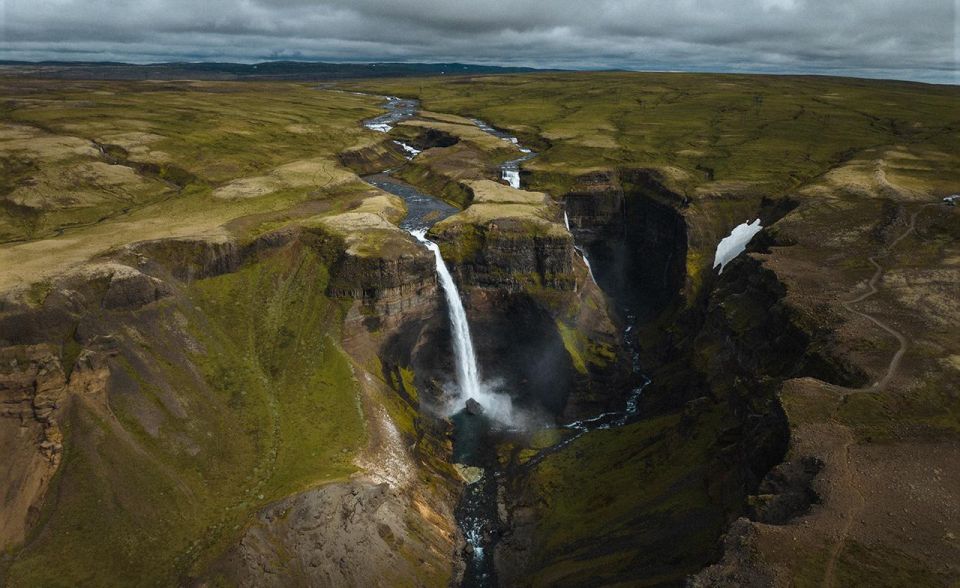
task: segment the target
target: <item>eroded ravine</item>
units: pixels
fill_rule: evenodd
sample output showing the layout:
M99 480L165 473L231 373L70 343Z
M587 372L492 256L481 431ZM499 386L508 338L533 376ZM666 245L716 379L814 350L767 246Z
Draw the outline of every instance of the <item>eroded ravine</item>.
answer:
M503 492L506 487L505 478L514 477L533 468L549 455L559 452L590 431L619 427L633 421L637 415L640 395L648 381L642 374L636 337L630 330L635 318L629 309L623 308L626 327L622 334L622 340L632 361L633 383L623 401L623 408L559 425L562 440L539 451L522 465L514 464L505 466L498 460L497 447L506 442L518 440L521 432L513 423L509 411L498 405L500 398L480 381L480 374L459 292L436 245L426 237L433 225L458 211L445 202L393 177L393 169L363 177L367 182L404 199L409 213L400 225L435 254L440 282L446 298L460 395L449 413L454 429L453 460L468 481L455 515L466 542L464 553L465 572L461 584L465 586L489 586L497 583L493 554L503 526ZM499 164L500 179L514 189L521 188L520 164L537 156L536 152L522 146L517 138L478 120L472 119L479 129L517 147L522 155ZM418 102L386 96L387 113L363 123L372 130L388 133L396 124L417 114ZM590 281L597 283L585 249L574 241L574 249L585 264ZM395 140L411 160L420 153L415 147ZM563 216L565 229L572 234L569 217L565 210ZM466 403L471 400L480 402L472 407Z
M495 584L490 528L492 519L496 518L496 485L492 476L495 459L486 451L489 431L488 420L469 413L462 407L451 415L454 426L453 460L463 468L471 468L483 473L466 487L455 515L466 542L463 585L480 586ZM460 295L436 245L425 236L433 225L457 212L456 208L393 177L391 169L365 177L364 181L404 199L409 213L399 225L432 252L437 262L437 271L441 287L445 295L453 338L457 377L461 397L460 408L467 399L477 401L480 394L480 373ZM417 101L386 97L387 113L363 123L372 130L386 133L398 122L415 114L418 106ZM420 152L414 148L397 140L398 145L412 158Z

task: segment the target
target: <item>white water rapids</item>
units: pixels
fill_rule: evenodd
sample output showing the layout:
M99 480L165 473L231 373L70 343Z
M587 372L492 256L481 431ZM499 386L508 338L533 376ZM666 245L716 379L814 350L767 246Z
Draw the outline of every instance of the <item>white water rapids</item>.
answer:
M395 140L394 143L401 147L405 151L407 155L407 160L412 159L421 152L421 151L408 144L404 143L405 142Z

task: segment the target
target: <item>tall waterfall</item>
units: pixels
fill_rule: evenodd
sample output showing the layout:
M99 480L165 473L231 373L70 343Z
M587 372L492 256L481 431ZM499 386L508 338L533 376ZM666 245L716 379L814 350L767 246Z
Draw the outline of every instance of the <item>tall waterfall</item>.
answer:
M412 235L426 246L435 255L437 271L448 306L454 345L454 353L457 371L457 378L461 393L464 399L472 398L483 403L477 362L471 339L468 320L456 285L442 257L438 245L427 239L425 228L411 231Z

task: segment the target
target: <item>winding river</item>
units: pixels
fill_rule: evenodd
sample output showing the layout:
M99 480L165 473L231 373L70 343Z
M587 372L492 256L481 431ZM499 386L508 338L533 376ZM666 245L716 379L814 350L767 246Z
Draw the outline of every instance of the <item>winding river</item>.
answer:
M462 586L493 586L497 584L493 555L501 526L498 497L506 473L497 459L496 448L499 443L518 432L499 419L490 400L492 392L485 388L473 349L468 322L457 287L440 254L437 246L426 238L429 229L439 221L458 212L456 208L393 177L390 169L362 178L368 183L402 198L407 203L408 213L400 225L432 252L436 258L439 281L446 297L451 326L461 404L468 399L478 400L484 409L482 414L462 408L450 417L454 426L453 460L471 475L455 514L466 542L464 553L465 570ZM633 369L639 384L630 391L622 410L603 413L594 417L565 424L559 428L572 432L563 441L542 450L522 465L522 469L532 468L549 455L559 451L590 431L623 426L637 417L639 398L647 382L643 376L636 351L636 342L629 326L624 332L624 342L633 355ZM500 164L501 179L515 189L521 189L520 165L538 155L533 150L523 147L515 136L474 118L477 128L517 146L522 155ZM387 134L398 122L416 115L419 109L419 101L385 96L386 113L363 122L366 128ZM395 140L410 160L419 154L419 149ZM574 245L587 267L591 279L596 283L585 252L579 245ZM568 217L564 211L564 224L573 234Z

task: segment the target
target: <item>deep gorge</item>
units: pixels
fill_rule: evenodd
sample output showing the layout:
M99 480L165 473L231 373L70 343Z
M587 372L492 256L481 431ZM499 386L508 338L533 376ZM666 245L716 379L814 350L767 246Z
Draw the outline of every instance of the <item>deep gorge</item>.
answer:
M442 226L432 233L456 279L469 320L482 373L510 395L517 407L535 416L529 429L498 431L472 423L477 415L440 413L454 373L449 322L432 255L414 242L396 240L389 251L365 256L343 235L325 226L270 231L248 241L153 241L118 251L101 273L56 284L31 304L5 302L1 310L6 388L22 391L17 417L49 437L43 455L52 467L93 467L60 442L97 444L97 421L135 423L133 436L115 424L107 428L119 438L116 460L145 451L186 460L207 445L199 430L214 426L237 453L254 455L241 469L265 476L257 491L231 497L223 519L198 521L189 549L155 566L177 570L177 581L188 584L221 577L256 584L303 582L361 583L378 578L420 577L427 583L464 576L466 585L575 584L637 580L673 585L720 558L720 539L734 519L746 514L768 522L784 521L810 504L808 467L781 469L778 485L764 478L785 456L789 432L775 393L784 378L810 374L838 383L862 381L862 375L832 357L827 333L809 333L783 303L784 291L776 276L745 255L720 276L688 276L689 224L685 199L669 191L644 169L575 177L576 188L542 205L557 228L565 211L573 234L538 233L522 221L500 221L481 230L470 224ZM360 381L361 412L379 423L366 433L377 450L371 458L397 458L370 476L302 491L297 477L271 489L271 473L296 466L276 464L278 451L317 406L286 407L267 391L287 385L290 377L327 382L334 377L301 365L316 353ZM462 515L465 481L454 463L483 468L484 526L478 540L494 554L480 571L469 569L472 553L455 523ZM388 139L340 160L362 174L406 164L408 153ZM616 426L589 432L552 453L572 432L556 426L620 410L641 383L638 411ZM195 388L211 405L193 408L202 424L177 430L172 450L155 433L184 412L175 391ZM426 194L439 190L450 200L474 197L472 189L439 185L439 176L399 173ZM151 474L179 501L197 492L169 481L169 465L160 459ZM418 149L455 149L450 137L426 133L409 142ZM310 521L339 517L345 534L317 539ZM329 459L347 476L349 442ZM106 399L131 406L123 421L106 409ZM266 495L272 500L250 522L246 512ZM589 257L597 284L592 283L576 247ZM244 388L256 380L263 397L247 398ZM378 418L376 395L384 394L387 418ZM289 551L310 565L302 569L284 559ZM228 430L268 430L233 439ZM158 400L136 405L144 389ZM243 347L253 339L270 342L262 347ZM226 383L212 390L211 374ZM466 450L462 440L477 435ZM363 540L359 554L350 544Z
M597 282L613 302L611 320L626 327L626 337L650 336L646 325L668 323L683 312L684 320L702 324L685 305L686 222L678 209L684 202L641 171L630 171L621 178L585 177L586 189L565 194L563 200L574 237L592 261ZM661 340L644 342L633 354L621 354L614 363L621 364L620 377L605 378L600 374L587 375L585 388L570 391L568 382L576 382L547 308L537 304L511 275L491 268L511 267L511 271L545 273L544 267L559 255L536 245L504 249L498 242L482 235L478 255L466 262L454 262L453 267L465 292L470 318L475 328L481 365L495 365L508 390L525 390L519 401L537 405L555 416L597 414L622 402L629 387L630 362L643 361L641 350L669 344ZM694 374L686 374L683 381L652 386L640 402L653 417L681 409L680 436L717 435L708 447L724 444L718 455L703 454L703 477L710 486L703 504L695 508L697 518L710 511L709 523L687 534L700 537L687 553L673 553L673 574L694 571L717 557L714 546L706 546L706 539L717 541L725 526L743 511L746 496L753 491L767 471L781 460L786 449L786 425L770 391L760 393L748 410L737 400L711 408L719 395ZM505 584L523 583L526 574L543 573L551 558L537 553L538 530L525 513L538 499L527 480L531 473L509 462L497 483L479 482L486 493L497 492L500 509L498 524L487 531L496 550L497 571ZM414 373L450 373L450 364L429 366L416 362ZM448 345L441 332L435 344L417 344L428 356L435 345ZM468 578L469 585L491 582L493 575ZM494 454L471 462L489 468ZM684 340L693 335L674 329L670 336ZM570 287L561 280L547 285L562 291ZM675 365L654 367L664 373L683 368ZM744 432L742 421L750 409L751 427ZM736 452L752 443L756 445L741 459ZM506 443L506 437L492 438L489 443ZM652 535L649 529L635 529L638 535ZM653 550L651 562L663 559ZM564 257L572 258L569 243ZM664 573L656 565L650 573ZM745 377L763 377L748 372ZM638 549L627 545L620 550Z

